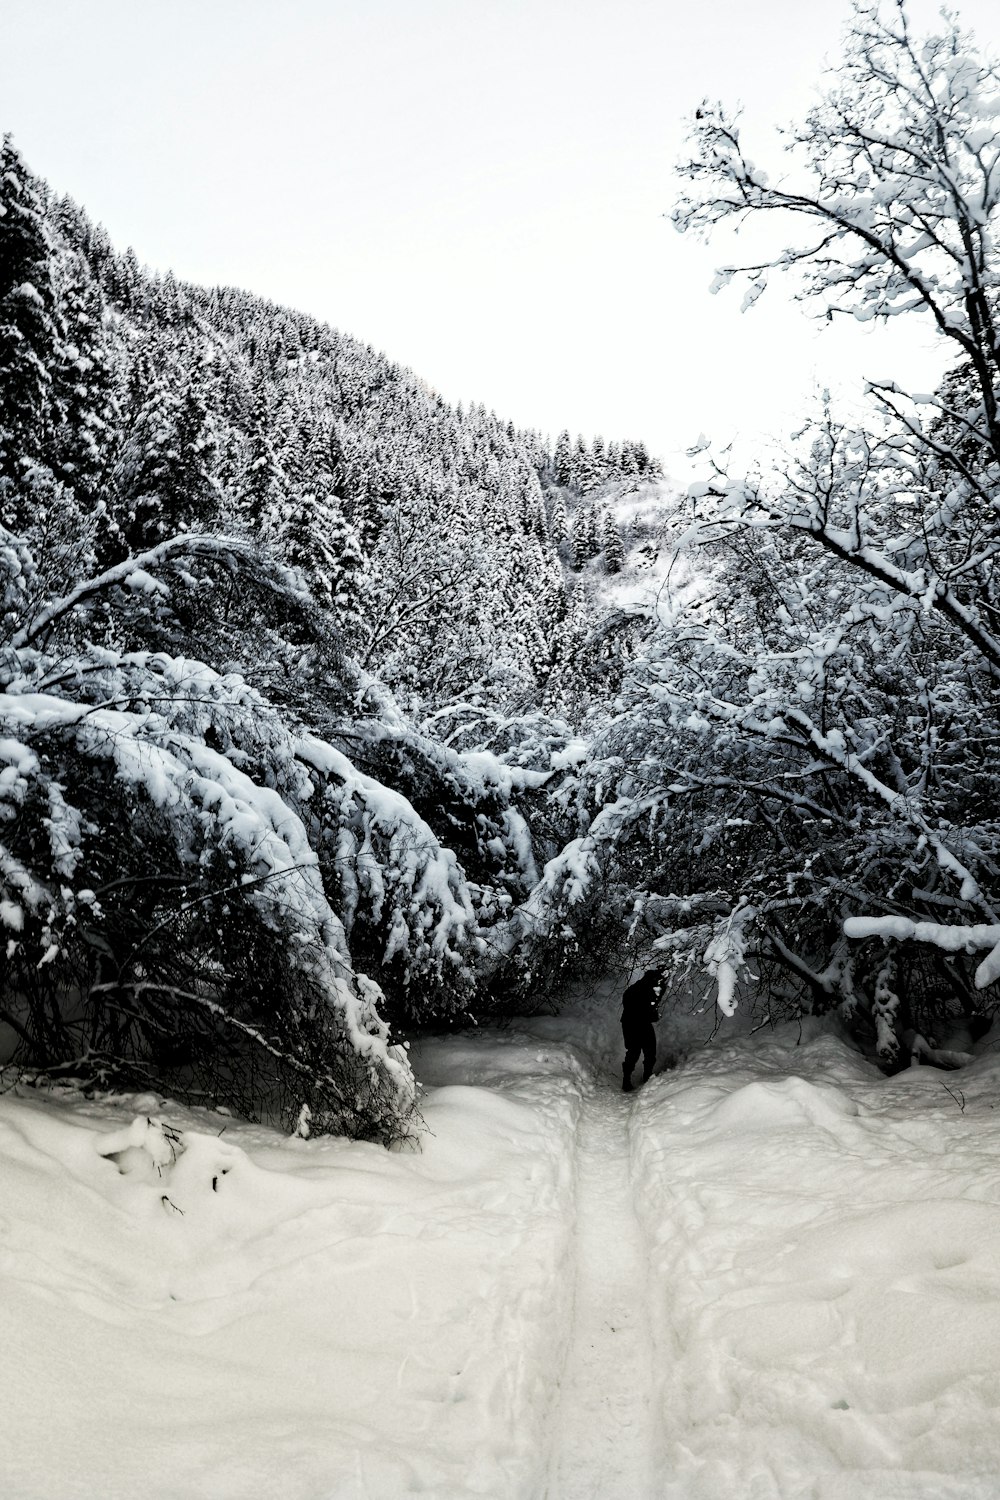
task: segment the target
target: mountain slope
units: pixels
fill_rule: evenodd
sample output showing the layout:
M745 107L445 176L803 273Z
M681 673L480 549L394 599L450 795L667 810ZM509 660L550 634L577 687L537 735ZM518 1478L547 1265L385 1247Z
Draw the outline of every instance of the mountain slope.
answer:
M300 1128L392 1138L406 1128L415 1097L405 1057L390 1028L453 1020L559 986L580 947L564 902L548 901L544 869L591 816L572 791L578 728L615 688L624 658L602 630L599 577L623 566L624 548L607 506L654 467L640 444L547 447L480 408L453 411L410 373L314 321L233 290L204 291L143 270L68 202L54 202L7 139L0 163L0 609L1 918L10 935L1 963L0 1056L32 1069L67 1071L98 1087L164 1080L252 1112L267 1109Z

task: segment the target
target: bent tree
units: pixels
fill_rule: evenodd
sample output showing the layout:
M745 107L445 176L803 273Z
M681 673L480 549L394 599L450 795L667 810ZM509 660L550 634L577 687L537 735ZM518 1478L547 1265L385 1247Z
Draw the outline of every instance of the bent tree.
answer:
M799 298L862 321L917 317L935 330L954 364L936 393L907 392L892 382L870 382L868 421L850 426L826 408L808 422L794 452L771 473L740 478L715 465L710 481L692 487L693 512L669 609L610 740L640 742L645 801L660 799L666 859L658 887L644 897L668 952L705 959L727 1004L736 973L754 958L768 970L772 994L813 1010L839 1006L848 1021L868 1032L884 1065L941 1048L947 1020L992 1008L1000 965L1000 920L997 915L1000 692L1000 470L997 211L1000 200L1000 72L948 18L940 34L918 39L900 1L856 5L834 84L785 140L785 171L770 177L746 155L737 118L709 103L696 113L675 226L705 234L721 224L763 219L780 232L781 244L754 263L722 267L719 284L743 278L749 307L776 270L793 273Z
M405 1131L413 1106L413 1076L378 1012L379 989L354 970L345 927L330 901L309 807L340 795L320 743L292 730L242 676L162 651L126 650L88 638L98 607L127 620L126 594L162 601L178 582L174 568L216 564L262 579L289 601L306 598L296 580L241 541L197 534L171 538L59 593L51 592L27 544L0 525L0 1023L15 1042L14 1060L30 1073L70 1077L94 1087L147 1085L168 1079L187 1094L223 1101L253 1115L266 1106L291 1124L387 1139Z
M571 736L570 726L541 713L511 719L506 703L535 692L548 664L534 649L544 611L562 598L559 555L543 553L542 443L479 409L466 421L410 375L324 326L236 291L207 291L144 271L68 200L57 201L6 139L0 147L0 1080L62 1078L90 1088L155 1089L309 1129L391 1140L412 1130L417 1093L398 1031L508 1005L537 971L491 937L537 881L536 857L559 845L569 818L548 808L550 761ZM397 557L385 539L404 517ZM423 568L421 588L396 587Z

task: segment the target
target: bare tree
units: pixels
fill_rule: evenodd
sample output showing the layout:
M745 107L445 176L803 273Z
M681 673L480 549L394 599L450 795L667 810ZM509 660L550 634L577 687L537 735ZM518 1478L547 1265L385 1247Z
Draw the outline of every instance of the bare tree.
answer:
M784 975L803 1002L865 1013L884 1063L898 1062L905 1034L918 1052L936 1050L925 1036L948 1010L968 1011L1000 973L997 711L1000 707L1000 465L997 214L1000 197L1000 72L949 17L936 37L914 37L903 2L857 4L833 87L785 139L787 172L770 177L746 155L737 121L720 106L704 104L693 121L692 153L681 169L689 185L673 213L678 228L706 233L728 221L772 220L787 242L749 264L723 266L716 281L746 280L745 309L758 299L774 269L795 273L800 297L863 321L923 315L958 361L936 394L907 393L893 383L870 383L871 420L862 427L846 426L827 408L807 424L796 451L770 474L738 478L717 464L709 480L692 488L696 521L686 536L687 584L664 604L665 627L634 685L636 712L659 724L658 781L677 847L695 836L679 808L696 803L702 865L685 876L694 888L727 891L723 912L697 939L726 992L749 952ZM992 953L972 975L965 954L984 947Z

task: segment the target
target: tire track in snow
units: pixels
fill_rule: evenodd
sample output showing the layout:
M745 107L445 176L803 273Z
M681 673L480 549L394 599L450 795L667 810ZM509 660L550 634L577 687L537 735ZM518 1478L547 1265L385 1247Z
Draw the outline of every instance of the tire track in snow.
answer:
M604 1087L592 1088L583 1100L577 1142L575 1263L567 1272L574 1276L571 1336L553 1420L553 1441L546 1500L656 1500L655 1387L647 1247L633 1205L628 1138L629 1099Z

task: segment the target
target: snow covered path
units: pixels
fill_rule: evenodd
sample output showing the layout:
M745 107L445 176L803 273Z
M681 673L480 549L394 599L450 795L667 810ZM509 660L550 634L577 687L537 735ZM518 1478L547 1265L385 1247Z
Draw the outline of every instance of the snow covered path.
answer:
M583 1101L576 1139L576 1218L571 1339L553 1427L552 1473L547 1500L656 1500L653 1418L654 1367L650 1321L647 1247L634 1210L627 1125L631 1098L592 1086Z
M918 1067L889 1081L832 1035L787 1033L722 1041L627 1097L618 1092L616 1009L609 991L585 1013L429 1042L414 1050L427 1128L419 1150L391 1152L352 1141L301 1141L145 1094L96 1101L20 1088L0 1097L0 1496L8 1500L442 1500L999 1500L1000 1469L1000 1055L988 1052L958 1076Z

